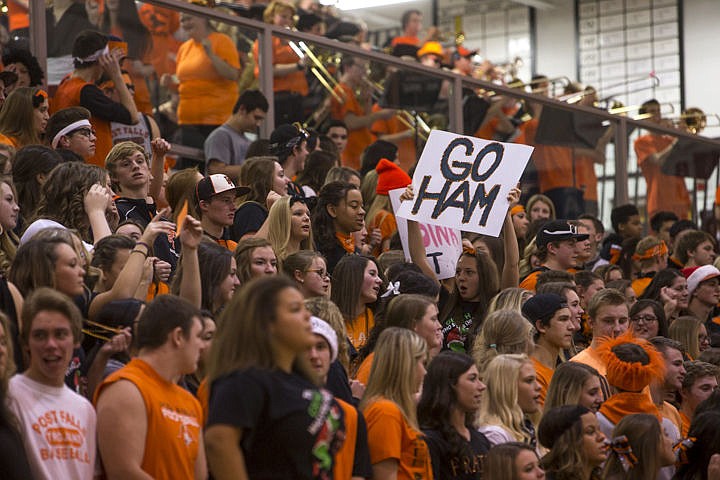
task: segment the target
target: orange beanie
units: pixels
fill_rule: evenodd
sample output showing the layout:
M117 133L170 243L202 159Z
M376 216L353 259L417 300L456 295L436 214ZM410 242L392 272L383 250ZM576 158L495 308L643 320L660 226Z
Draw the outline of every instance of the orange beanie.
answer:
M376 170L378 174L378 181L376 189L376 194L387 195L390 190L407 187L412 181L408 174L396 164L384 158L377 163Z

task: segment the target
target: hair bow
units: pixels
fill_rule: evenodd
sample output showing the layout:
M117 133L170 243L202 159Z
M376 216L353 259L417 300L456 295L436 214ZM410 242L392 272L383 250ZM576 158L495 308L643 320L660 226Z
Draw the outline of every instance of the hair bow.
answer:
M634 454L628 439L625 435L621 435L612 439L610 443L610 447L617 456L625 472L629 471L632 467L638 463L638 459Z
M381 295L381 298L388 298L388 297L400 295L401 292L399 291L400 285L400 281L395 281L397 282L389 282L386 292Z
M695 437L691 437L684 439L675 444L673 448L675 453L676 459L676 466L680 466L689 463L688 455L688 451L694 446L696 439Z

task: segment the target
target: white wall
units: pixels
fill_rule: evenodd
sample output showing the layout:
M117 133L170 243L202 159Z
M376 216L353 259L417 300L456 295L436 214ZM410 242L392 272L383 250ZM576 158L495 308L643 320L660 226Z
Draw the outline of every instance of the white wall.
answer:
M720 114L720 97L717 93L718 78L720 79L720 34L720 10L718 0L694 0L684 2L684 17L683 21L684 37L685 89L685 106L697 106L707 113ZM715 137L720 137L720 127L706 129L705 135ZM713 123L718 124L716 119Z
M575 15L574 0L554 0L555 8L544 10L536 9L536 58L537 72L546 75L551 78L565 75L575 81L576 73L577 45L575 31Z

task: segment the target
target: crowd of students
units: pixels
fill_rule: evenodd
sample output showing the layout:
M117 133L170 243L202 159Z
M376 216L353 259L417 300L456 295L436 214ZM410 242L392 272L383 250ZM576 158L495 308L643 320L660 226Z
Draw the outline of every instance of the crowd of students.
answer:
M0 173L0 478L112 478L528 479L720 479L720 272L716 237L672 211L658 210L645 223L635 205L615 206L609 228L588 212L573 218L556 218L556 206L546 194L527 195L527 184L511 190L499 239L465 232L454 277L439 279L418 223L408 221L408 244L403 252L388 192L405 188L400 201L412 201L411 171L401 163L406 148L385 139L370 143L355 163L344 155L350 131L385 116L328 122L323 134L280 123L267 140L253 138L270 105L261 91L246 89L238 96L236 49L203 20L185 15L181 20L191 39L180 47L178 79L181 137L202 140L206 163L168 162L170 146L129 86L143 68L123 74L121 57L138 55L134 45L117 51L106 34L83 30L73 42L74 69L52 97L37 86L43 77L30 67L26 86L10 68L0 81L10 92L0 110L0 144L6 146ZM109 1L103 19L119 35L124 25L116 13L132 6ZM359 59L344 59L341 71L349 85L362 77ZM286 22L284 2L272 2L265 21ZM221 99L207 100L210 80L228 83ZM302 69L277 64L274 75L288 76ZM32 62L21 56L2 58L6 64ZM279 89L274 102L296 102ZM209 124L203 108L218 115Z

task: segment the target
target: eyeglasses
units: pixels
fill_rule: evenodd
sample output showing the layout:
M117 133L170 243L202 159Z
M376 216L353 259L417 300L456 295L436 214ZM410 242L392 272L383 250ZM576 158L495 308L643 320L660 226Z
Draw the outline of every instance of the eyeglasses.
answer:
M638 323L642 321L643 322L647 324L649 323L653 323L658 321L658 318L653 315L636 315L631 318L631 322Z
M69 135L79 134L89 138L96 135L96 132L94 128L88 128L84 127L84 128L77 129L71 132L70 133Z
M311 272L315 273L322 278L324 278L331 279L331 275L326 271L322 269L309 269L305 271L307 272Z

